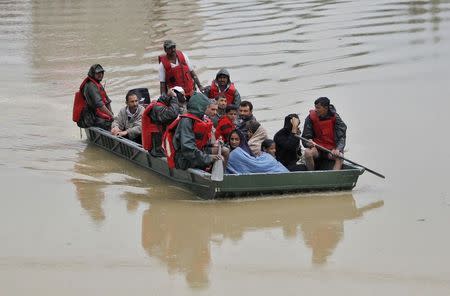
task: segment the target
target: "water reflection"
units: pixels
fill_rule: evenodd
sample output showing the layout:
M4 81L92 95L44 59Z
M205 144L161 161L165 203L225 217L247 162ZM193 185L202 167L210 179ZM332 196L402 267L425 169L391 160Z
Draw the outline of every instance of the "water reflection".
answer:
M170 273L177 272L184 273L188 282L192 286L203 286L209 284L208 269L211 263L211 243L220 244L226 240L238 241L244 238L245 232L272 229L282 229L284 239L303 238L305 245L312 250L312 265L319 265L325 264L328 258L333 252L344 234L344 222L362 217L364 212L383 206L383 201L375 202L361 208L357 207L351 193L347 193L340 195L327 196L309 198L305 197L280 199L267 199L252 201L206 203L151 201L149 208L143 213L142 222L142 245L150 257L155 257L165 263Z
M117 196L126 197L127 203L127 211L131 213L136 211L139 205L139 200L157 199L161 198L168 199L182 198L187 199L195 198L193 194L175 186L170 182L154 173L150 172L135 165L100 148L93 145L88 145L85 150L79 153L78 159L74 166L75 175L71 180L75 187L77 197L81 206L95 223L100 223L105 219L104 206L105 200L107 196Z

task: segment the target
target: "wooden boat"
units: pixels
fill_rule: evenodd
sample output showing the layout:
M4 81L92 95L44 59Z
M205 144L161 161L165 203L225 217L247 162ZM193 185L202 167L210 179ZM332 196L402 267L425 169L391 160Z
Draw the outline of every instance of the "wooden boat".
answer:
M113 136L110 132L94 127L85 129L89 141L94 144L129 160L134 163L167 177L194 192L202 199L212 199L220 197L235 197L268 194L279 194L291 192L350 190L356 185L359 176L363 173L365 169L348 164L344 164L343 169L338 171L324 170L278 173L244 174L237 175L225 174L222 182L211 181L211 174L202 170L196 169L181 170L168 168L166 158L157 158L152 156L139 144L124 138Z

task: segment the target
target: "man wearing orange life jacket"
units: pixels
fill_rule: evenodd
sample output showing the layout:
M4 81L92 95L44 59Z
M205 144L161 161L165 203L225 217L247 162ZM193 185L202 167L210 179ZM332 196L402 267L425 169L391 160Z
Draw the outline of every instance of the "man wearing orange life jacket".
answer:
M309 115L306 117L303 132L303 137L309 139L309 141L302 141L302 143L305 148L305 161L308 170L314 170L316 167L315 160L320 159L329 159L334 160L333 170L340 170L344 161L336 156L342 156L346 141L346 132L347 126L336 112L335 107L331 104L329 99L325 97L320 97L314 102L315 106L315 110L310 110ZM330 156L316 147L315 144L317 144L331 150L332 154Z
M201 93L195 92L191 97L187 105L187 113L182 115L169 126L166 131L163 138L163 146L168 160L168 164L171 168L175 167L180 169L197 168L204 169L209 166L215 161L223 158L217 155L217 148L208 145L211 136L212 122L205 116L205 111L210 103L208 99Z
M191 64L187 55L180 51L176 50L176 44L171 40L165 40L163 46L166 54L158 57L159 63L160 94L163 95L167 93L167 90L176 86L180 86L184 89L186 97L188 98L195 92L195 83L201 91L203 88Z
M230 75L227 69L223 69L219 70L215 78L212 82L210 86L205 87L204 94L210 98L213 98L217 100L220 96L225 96L227 100L227 105L232 104L238 106L241 102L241 98L239 93L230 79Z
M161 146L162 144L162 136L168 125L172 123L181 113L181 106L185 103L186 99L184 95L184 91L181 87L177 86L168 91L167 95L162 96L156 101L154 101L145 109L142 120L142 140L143 148L149 151L152 156L159 157L163 157L165 156Z
M81 127L87 127L94 126L109 130L111 129L111 124L114 118L114 116L110 105L111 101L107 95L105 89L100 83L104 75L104 70L100 64L95 64L90 67L89 73L80 86L80 93L84 99L79 102L85 102L86 106L82 111L80 115L80 121L76 123Z

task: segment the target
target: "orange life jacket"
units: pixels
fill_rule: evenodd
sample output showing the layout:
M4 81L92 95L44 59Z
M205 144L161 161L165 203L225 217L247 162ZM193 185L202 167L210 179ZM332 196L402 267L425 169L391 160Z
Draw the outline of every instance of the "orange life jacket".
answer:
M231 83L230 86L223 91L220 91L218 86L215 80L213 80L211 84L210 92L209 94L209 98L216 98L220 95L225 95L225 96L227 100L227 105L233 104L236 90L234 83Z
M154 123L151 118L150 115L152 109L156 106L164 106L166 105L161 102L155 101L152 101L147 107L143 113L142 118L142 144L143 148L147 150L151 150L153 148L153 144L152 137L153 139L153 134L158 133L162 133L163 129L162 125Z
M169 168L175 168L175 157L176 151L173 142L173 138L177 127L181 118L189 118L194 121L193 130L195 137L195 142L196 146L199 150L203 150L207 144L211 137L211 132L213 124L211 120L207 118L205 118L202 120L195 116L189 113L181 115L173 122L168 126L163 136L162 147L166 155Z
M186 62L186 61L182 52L177 50L176 55L178 61L178 65L174 67L171 66L171 63L167 56L168 55L162 55L158 57L158 61L163 64L165 71L165 81L168 88L171 88L177 86L181 86L184 90L186 96L191 96L194 91L194 81L190 73L189 67Z
M78 122L81 118L82 111L87 105L86 100L83 93L83 89L87 82L90 81L96 85L101 96L103 104L107 105L107 97L106 92L101 84L94 79L88 76L83 81L80 86L79 90L75 94L73 108L73 113L72 118L74 122ZM96 108L95 112L96 116L104 119L110 121L114 120L110 115L100 110L100 108Z
M324 120L320 120L318 115L314 110L310 110L309 114L312 124L314 132L314 136L313 141L319 145L331 150L336 148L335 137L335 128L336 116L335 114L331 117Z

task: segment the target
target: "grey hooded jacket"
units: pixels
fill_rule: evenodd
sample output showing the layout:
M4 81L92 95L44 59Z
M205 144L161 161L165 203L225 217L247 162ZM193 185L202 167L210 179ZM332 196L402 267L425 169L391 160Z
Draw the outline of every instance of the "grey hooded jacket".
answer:
M230 75L227 69L223 68L224 69L221 69L217 72L215 80L211 83L217 84L216 85L220 90L220 88L217 81L219 75L224 75L228 77L228 83L225 89L221 89L221 91L225 92L231 86L231 82ZM233 105L239 106L239 105L241 102L241 97L237 89L236 90L234 96ZM207 97L212 98L210 95L211 90L211 86L207 86L207 88L206 86L203 93L207 96Z
M127 131L127 135L130 140L133 140L141 137L142 129L141 123L142 119L142 115L145 109L142 105L138 105L136 112L130 116L127 111L127 107L122 108L114 119L111 128L118 127L122 131Z

